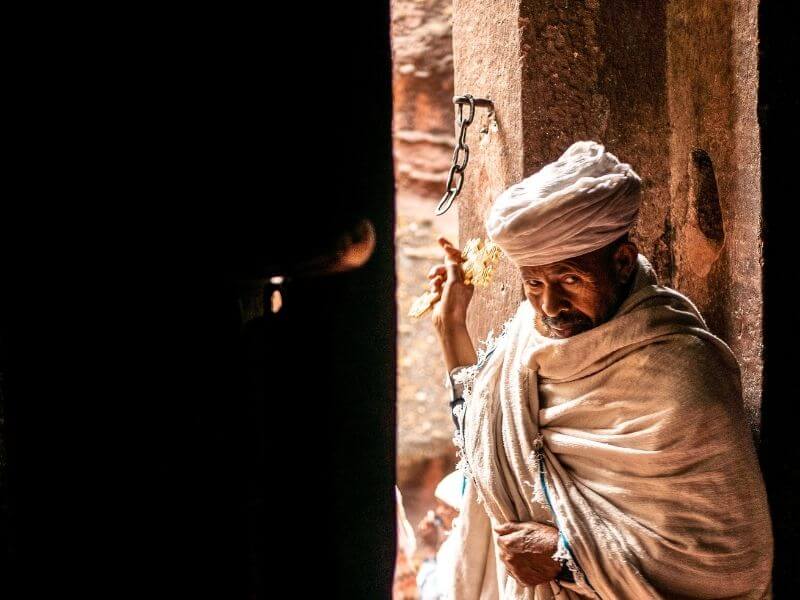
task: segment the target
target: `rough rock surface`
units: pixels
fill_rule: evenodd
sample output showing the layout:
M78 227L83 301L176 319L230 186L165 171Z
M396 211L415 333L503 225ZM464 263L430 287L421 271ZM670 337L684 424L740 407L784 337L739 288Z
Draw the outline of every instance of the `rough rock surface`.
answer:
M742 368L745 403L755 424L758 420L761 398L762 350L762 254L761 239L760 138L757 116L758 62L757 3L738 1L700 3L683 0L667 4L667 70L668 110L671 133L669 146L671 207L669 217L674 233L671 250L674 258L673 285L695 301L711 328L730 345Z
M452 5L450 0L391 0L392 20L391 26L393 65L393 78L395 175L399 191L432 198L442 195L443 189L453 150L454 138L452 42L451 31Z
M398 318L398 416L397 461L398 480L409 519L415 525L433 504L433 490L438 482L455 465L455 448L452 442L453 427L448 406L449 394L443 385L445 373L436 336L428 315L418 320L406 317L412 300L427 289L427 272L433 264L441 262L442 253L435 239L442 234L456 244L458 236L457 210L455 206L443 216L434 216L434 209L443 193L455 141L454 130L452 47L451 27L452 7L450 0L392 0L393 93L394 109L393 133L397 195L396 259Z
M398 204L396 265L397 273L398 333L398 470L401 482L406 479L405 474L413 470L414 464L443 455L454 455L455 451L452 441L453 427L448 405L449 393L444 387L445 368L441 358L438 342L429 314L417 319L409 318L407 314L413 299L427 289L427 273L432 265L442 261L442 253L435 241L437 235L448 235L455 243L454 214L448 221L451 226L449 230L434 220L431 204L405 198Z

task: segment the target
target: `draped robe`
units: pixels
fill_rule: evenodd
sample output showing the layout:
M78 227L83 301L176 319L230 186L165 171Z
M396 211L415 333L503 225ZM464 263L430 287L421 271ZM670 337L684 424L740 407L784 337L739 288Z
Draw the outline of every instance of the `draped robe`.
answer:
M534 330L534 309L524 300L495 343L490 357L457 374L465 389L457 441L468 481L458 536L459 556L449 596L459 600L492 599L536 600L589 597L613 600L657 598L715 598L758 599L771 597L772 533L764 486L742 402L739 365L726 344L710 332L691 300L673 290L659 285L648 261L640 255L631 291L610 321L566 339L547 339ZM535 521L556 526L560 532L557 556L566 559L575 576L576 584L523 586L507 574L499 558L492 526L506 521Z

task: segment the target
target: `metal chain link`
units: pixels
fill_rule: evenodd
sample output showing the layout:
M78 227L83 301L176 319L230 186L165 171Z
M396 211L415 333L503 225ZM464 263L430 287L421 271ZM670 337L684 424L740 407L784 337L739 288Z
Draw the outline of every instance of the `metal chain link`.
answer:
M439 203L435 212L437 216L444 214L451 206L456 197L460 194L464 181L464 172L468 164L470 151L466 139L468 126L473 122L476 106L482 106L493 109L493 103L489 100L481 98L476 99L470 94L454 97L453 101L458 107L458 116L456 122L459 132L446 185L446 192ZM464 104L469 106L468 116L464 118ZM463 161L458 160L462 157L463 151Z

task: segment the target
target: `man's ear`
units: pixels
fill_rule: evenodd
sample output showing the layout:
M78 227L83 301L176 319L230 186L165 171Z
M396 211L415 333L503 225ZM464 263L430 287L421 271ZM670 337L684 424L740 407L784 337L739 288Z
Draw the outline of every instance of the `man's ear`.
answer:
M627 283L632 275L637 265L638 247L632 242L626 241L619 245L616 249L612 257L612 261L614 268L617 282L622 283Z

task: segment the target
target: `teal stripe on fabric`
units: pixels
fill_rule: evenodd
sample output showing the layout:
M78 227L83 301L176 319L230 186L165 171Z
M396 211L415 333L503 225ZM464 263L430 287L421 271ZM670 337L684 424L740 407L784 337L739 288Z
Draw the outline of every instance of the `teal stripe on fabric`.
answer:
M483 359L479 364L479 365L483 365L488 359L495 350L495 348L492 348L483 358Z
M569 542L565 535L559 522L557 514L553 507L553 506L545 479L543 461L543 452L540 456L539 465L539 471L541 484L547 501L554 519L559 530L559 535L564 542L564 546L565 546L575 564L580 567ZM599 596L594 589L585 573L583 573L586 582L593 591Z

